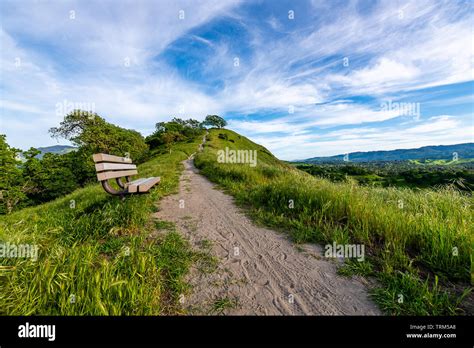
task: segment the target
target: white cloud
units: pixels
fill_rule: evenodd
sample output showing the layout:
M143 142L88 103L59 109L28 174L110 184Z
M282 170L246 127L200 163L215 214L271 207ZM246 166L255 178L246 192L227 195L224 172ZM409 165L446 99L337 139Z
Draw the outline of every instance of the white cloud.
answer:
M397 83L409 81L415 79L419 74L419 70L412 66L408 66L398 62L382 57L372 66L362 69L354 71L350 76L350 83L360 88L366 88L375 84L380 84L382 85L390 83Z
M323 128L338 126L357 125L385 121L401 116L400 110L390 110L384 111L380 110L373 110L366 106L346 102L342 101L329 104L315 105L299 110L294 114L288 114L287 110L284 116L268 120L232 120L228 125L234 129L249 134L270 133L277 132L289 134L300 134L303 132L309 132L311 128L318 127L325 127Z

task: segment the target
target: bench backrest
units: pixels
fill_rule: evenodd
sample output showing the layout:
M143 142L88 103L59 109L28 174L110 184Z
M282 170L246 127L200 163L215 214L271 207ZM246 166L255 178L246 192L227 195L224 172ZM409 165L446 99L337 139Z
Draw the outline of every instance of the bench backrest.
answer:
M136 165L132 164L132 159L125 157L121 157L105 154L94 154L93 159L95 163L95 168L97 172L97 177L99 181L130 176L137 175Z

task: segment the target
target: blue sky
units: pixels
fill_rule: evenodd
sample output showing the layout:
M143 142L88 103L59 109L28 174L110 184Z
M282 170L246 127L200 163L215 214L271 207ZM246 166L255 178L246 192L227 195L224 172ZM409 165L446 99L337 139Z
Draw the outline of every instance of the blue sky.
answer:
M309 1L234 1L214 0L174 1L4 1L0 2L1 16L0 41L1 133L6 134L8 143L21 149L58 144L46 131L57 125L71 106L93 110L110 122L148 134L152 132L156 122L168 120L173 116L202 119L208 114L219 114L228 120L230 128L265 146L281 159L298 159L359 151L382 150L474 141L473 1L395 1Z

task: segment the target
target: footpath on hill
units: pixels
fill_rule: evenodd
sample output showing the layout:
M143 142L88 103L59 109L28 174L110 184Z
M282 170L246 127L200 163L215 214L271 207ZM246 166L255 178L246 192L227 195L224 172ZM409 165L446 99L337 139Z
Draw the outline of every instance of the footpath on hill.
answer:
M155 215L158 219L175 222L179 232L190 241L193 248L207 251L218 259L217 267L212 273L193 268L187 278L192 287L191 293L181 298L182 304L189 314L266 315L376 315L381 314L376 305L369 299L365 280L358 277L348 278L337 275L336 271L337 267L336 263L323 257L322 248L316 245L295 245L285 236L273 230L256 226L233 202L233 198L219 190L194 167L192 156L185 161L178 194L168 196L162 199L159 204L160 209Z

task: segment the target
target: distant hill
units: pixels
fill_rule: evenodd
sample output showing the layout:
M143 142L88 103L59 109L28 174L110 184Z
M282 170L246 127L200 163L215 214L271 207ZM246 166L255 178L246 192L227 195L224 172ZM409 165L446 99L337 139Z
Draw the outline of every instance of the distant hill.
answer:
M38 158L42 158L46 153L63 154L65 154L76 150L76 148L72 146L64 145L53 145L55 146L43 147L39 147L38 150L42 152L38 155Z
M453 153L457 153L458 159L474 158L474 143L465 143L461 144L451 145L427 146L413 149L401 149L386 151L353 152L348 154L348 161L353 162L390 161L421 160L429 159L434 160L451 160L453 157ZM317 157L296 161L293 162L315 163L332 162L343 162L345 154L341 154L336 156L324 157Z

